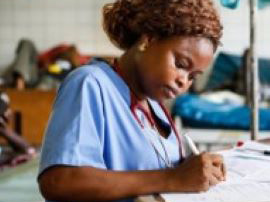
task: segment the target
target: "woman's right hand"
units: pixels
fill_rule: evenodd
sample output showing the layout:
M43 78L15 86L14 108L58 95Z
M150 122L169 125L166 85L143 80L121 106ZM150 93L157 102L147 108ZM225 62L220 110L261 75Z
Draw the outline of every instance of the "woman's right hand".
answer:
M214 185L224 179L224 173L222 170L223 160L220 155L205 153L199 154L201 155L191 157L175 168L158 170L122 171L114 171L86 166L57 166L51 167L43 172L39 177L39 187L45 199L56 201L107 201L118 200L126 198L131 198L140 195L147 195L155 193L172 192L192 192L205 191L212 185Z
M225 177L226 173L223 161L223 159L221 155L206 153L199 154L201 155L192 156L186 160L177 167L170 170L169 183L170 189L174 192L195 192L206 191L212 186L217 184L222 181L225 181Z

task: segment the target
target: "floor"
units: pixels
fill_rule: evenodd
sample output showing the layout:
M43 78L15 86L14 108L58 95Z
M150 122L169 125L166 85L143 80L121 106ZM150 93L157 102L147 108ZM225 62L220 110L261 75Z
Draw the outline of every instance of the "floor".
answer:
M38 190L38 186L36 180L36 178L38 170L38 164L39 158L37 158L24 164L18 166L14 168L11 168L0 173L0 202L40 202L44 201Z

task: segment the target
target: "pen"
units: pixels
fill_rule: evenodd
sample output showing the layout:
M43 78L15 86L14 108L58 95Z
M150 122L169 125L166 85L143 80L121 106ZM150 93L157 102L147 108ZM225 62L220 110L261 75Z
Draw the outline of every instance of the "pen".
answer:
M270 157L270 150L262 150L247 148L243 148L245 149L240 149L246 151L258 152L264 155L269 155Z
M192 140L188 135L185 134L183 135L187 142L187 143L189 146L191 150L194 155L199 155L199 153L200 153L195 144Z
M189 146L191 150L194 155L199 155L200 153L195 144L192 140L188 135L185 134L183 135L187 142L187 143ZM222 180L225 181L226 177L226 171L224 163L223 162L219 165L217 166L220 167L221 170L223 174L223 176Z

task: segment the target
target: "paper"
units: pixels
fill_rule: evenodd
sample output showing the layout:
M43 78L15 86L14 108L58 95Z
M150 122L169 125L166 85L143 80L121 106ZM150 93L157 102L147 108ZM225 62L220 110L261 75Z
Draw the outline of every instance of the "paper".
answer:
M260 172L260 177L265 179L269 179L270 177L269 173L270 167L270 161L266 161L261 159L251 158L240 156L235 155L235 151L230 151L231 155L229 156L228 157L229 154L224 155L224 161L226 166L227 172L227 178L229 182L234 182L235 180L246 179L250 178L250 176L258 176ZM259 177L257 180L259 181ZM264 171L266 171L265 172L261 172ZM251 178L254 179L254 178L255 177Z
M265 144L249 141L248 140L242 147L238 147L234 149L234 155L236 156L240 156L245 158L249 158L265 160L270 161L270 155L264 155L263 152L265 150L270 150L270 146ZM255 151L250 151L252 150L257 150Z
M262 183L253 183L245 184L239 183L241 184L233 184L227 185L229 184L218 185L207 192L203 193L191 194L162 194L162 196L166 202L270 202L270 184Z
M234 149L230 150L219 152L224 157L224 161L227 169L227 181L219 184L209 189L209 191L201 193L188 193L164 194L160 195L165 199L166 202L236 202L270 202L270 156L258 155L250 155L245 152ZM247 148L265 150L270 150L270 146L249 141L243 145L242 149Z
M247 176L246 179L249 180L260 182L266 182L270 183L270 165L267 165L269 166L264 169L260 170L257 172L256 172L253 174Z
M265 144L252 141L248 141L244 143L243 146L239 147L242 148L258 149L265 150L270 150L270 146L269 144Z

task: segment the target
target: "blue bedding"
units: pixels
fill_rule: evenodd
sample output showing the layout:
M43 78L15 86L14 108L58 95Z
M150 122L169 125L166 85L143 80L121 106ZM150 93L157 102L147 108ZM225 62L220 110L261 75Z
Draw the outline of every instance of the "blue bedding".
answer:
M172 109L172 115L181 117L184 125L197 128L209 128L230 129L234 129L249 130L251 125L250 116L251 110L246 106L242 106L230 104L219 104L211 102L201 98L197 95L193 94L185 94L185 95L178 97L175 102ZM259 128L261 130L270 130L270 109L259 109L259 121L260 119Z

